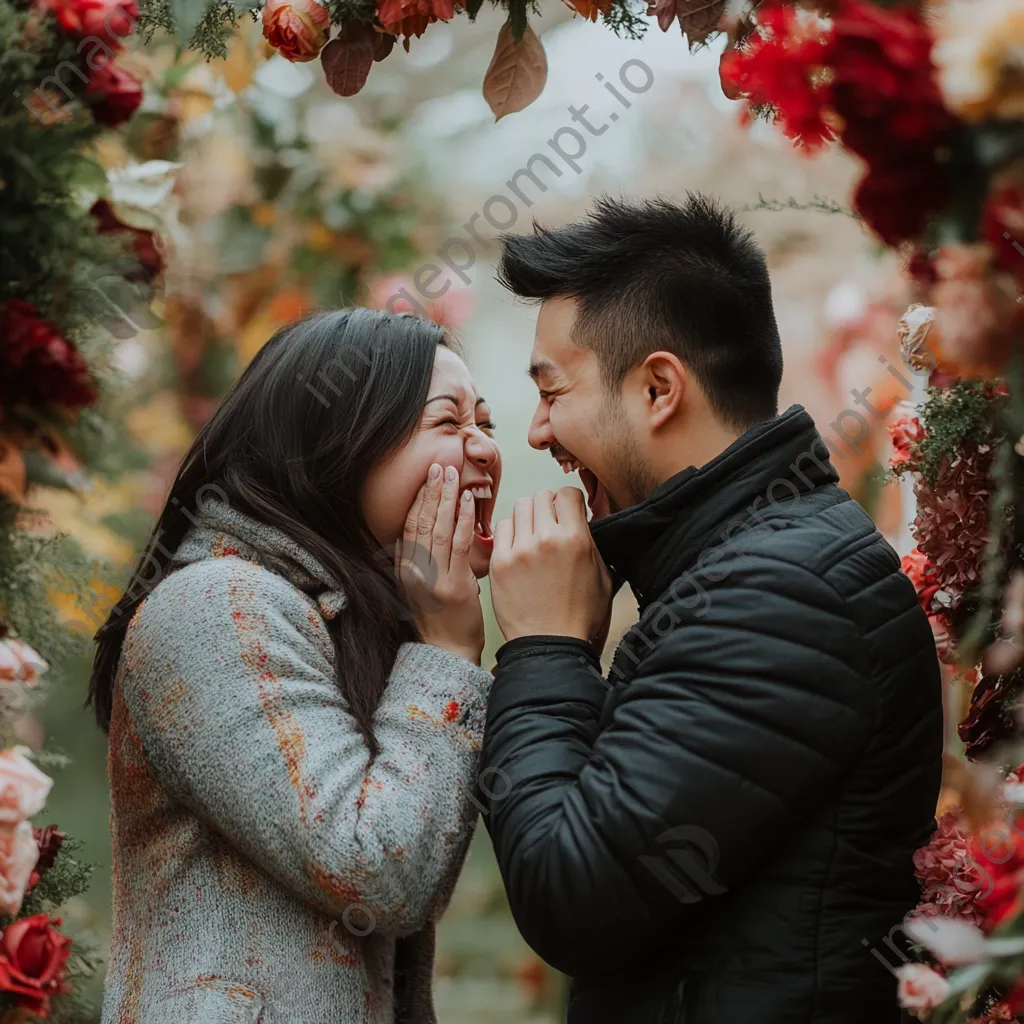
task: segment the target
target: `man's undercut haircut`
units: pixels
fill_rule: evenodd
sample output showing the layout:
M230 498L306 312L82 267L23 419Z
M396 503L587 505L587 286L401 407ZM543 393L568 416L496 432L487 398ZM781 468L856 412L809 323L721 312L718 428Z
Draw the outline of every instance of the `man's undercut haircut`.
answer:
M606 386L618 387L627 373L654 351L672 351L689 368L719 419L739 431L776 415L783 359L765 257L752 232L737 223L734 213L708 196L690 192L682 205L659 199L630 203L603 197L584 220L553 230L534 225L533 235L503 235L498 280L518 297L539 300L568 296L578 301L572 340L596 351Z

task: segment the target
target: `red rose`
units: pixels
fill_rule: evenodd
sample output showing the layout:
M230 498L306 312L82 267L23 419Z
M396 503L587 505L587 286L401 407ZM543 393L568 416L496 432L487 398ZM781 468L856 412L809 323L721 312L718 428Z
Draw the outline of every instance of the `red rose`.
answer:
M92 71L83 96L84 101L91 107L93 116L96 121L109 127L115 127L129 120L141 102L143 94L141 85L138 80L115 65L113 61L108 61L97 70Z
M454 0L377 0L377 17L386 32L397 35L420 37L429 24L438 20L447 21L454 16Z
M99 397L90 377L87 364L76 348L59 334L52 324L39 318L34 308L26 302L14 300L0 308L0 404L31 404L75 407L91 405Z
M119 49L122 42L133 30L139 17L139 12L134 0L42 0L42 6L54 14L59 25L65 32L83 38L94 37L113 49Z
M39 914L18 920L7 926L0 937L0 991L12 993L17 1004L42 1018L48 1017L50 997L65 990L63 982L66 962L70 954L71 940L53 928L61 923L59 917L51 922L47 914Z
M291 62L307 62L316 58L327 41L327 34L330 24L330 17L326 7L314 0L268 0L263 9L262 18L263 36L283 56Z
M153 231L131 227L118 220L110 203L104 199L98 199L91 208L90 212L97 222L98 231L102 234L117 234L123 236L134 254L139 265L138 270L125 274L126 278L136 283L147 284L159 275L163 266L161 255L156 245L156 240Z

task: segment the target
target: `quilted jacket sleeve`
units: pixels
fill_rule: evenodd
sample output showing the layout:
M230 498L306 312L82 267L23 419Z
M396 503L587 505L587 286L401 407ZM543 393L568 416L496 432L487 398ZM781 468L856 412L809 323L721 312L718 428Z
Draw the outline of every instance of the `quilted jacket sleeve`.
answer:
M763 558L709 587L710 600L699 616L680 603L655 609L642 622L641 662L599 731L599 722L608 692L594 648L580 641L551 637L523 637L501 648L488 714L483 772L490 795L487 822L517 924L527 941L548 963L570 975L616 968L651 944L662 928L678 923L736 884L781 842L795 821L806 820L840 782L869 738L874 711L856 626L844 616L844 605L825 582L800 567Z
M330 636L312 601L280 576L236 557L202 561L172 574L149 596L129 629L118 680L136 733L160 783L173 796L225 835L235 846L305 900L334 915L359 906L359 925L411 934L438 912L437 893L450 891L476 817L474 790L490 674L461 658L431 646L407 643L401 648L374 721L381 752L372 762L336 685Z

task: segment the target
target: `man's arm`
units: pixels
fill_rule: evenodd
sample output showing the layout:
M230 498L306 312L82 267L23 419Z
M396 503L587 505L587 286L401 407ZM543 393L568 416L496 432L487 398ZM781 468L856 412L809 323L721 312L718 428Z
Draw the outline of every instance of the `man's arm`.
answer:
M483 755L493 794L486 818L515 919L526 940L549 963L568 974L615 968L653 943L663 931L737 884L782 842L792 827L811 818L826 795L838 785L870 736L873 703L855 654L843 659L827 652L858 650L859 636L831 588L807 571L772 561L733 574L731 584L718 585L703 618L678 608L680 622L668 636L647 638L654 644L625 690L608 725L598 736L597 725L607 691L591 645L569 638L522 637L501 649L488 712Z

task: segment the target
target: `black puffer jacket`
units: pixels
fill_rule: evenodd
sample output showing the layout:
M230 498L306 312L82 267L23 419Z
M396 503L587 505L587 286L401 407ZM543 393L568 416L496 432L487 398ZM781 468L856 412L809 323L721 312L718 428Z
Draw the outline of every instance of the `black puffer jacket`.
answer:
M642 618L621 642L606 684L591 645L563 637L521 637L500 649L484 744L483 788L490 794L487 821L517 925L530 945L551 965L573 976L569 1024L887 1024L900 1020L893 973L902 953L902 920L919 899L911 855L931 834L940 777L942 739L940 673L929 625L895 553L863 510L843 491L810 416L799 406L750 430L710 464L675 475L642 503L595 523L592 533L605 561L632 585Z

